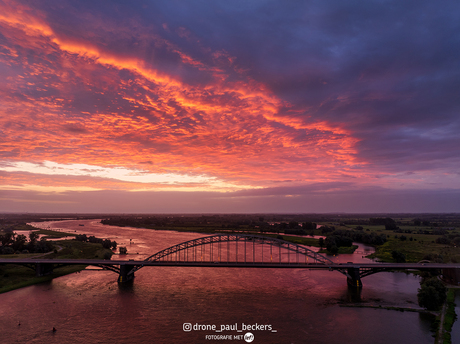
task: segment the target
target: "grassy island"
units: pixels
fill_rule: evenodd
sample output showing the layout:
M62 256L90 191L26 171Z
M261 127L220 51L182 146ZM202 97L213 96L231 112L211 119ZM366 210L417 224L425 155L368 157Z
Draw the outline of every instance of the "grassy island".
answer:
M112 253L112 251L103 247L100 243L93 243L74 240L57 240L52 242L46 241L54 247L49 252L37 253L27 253L5 254L0 255L1 258L7 258L12 260L20 258L32 258L37 257L49 259L57 258L64 259L75 259L79 258L90 259L101 259ZM86 265L76 265L61 267L54 270L52 275L37 277L34 270L23 266L7 264L9 265L0 265L0 293L51 280L58 277L85 269ZM75 236L74 234L47 230L33 231L38 234L46 235L45 239L48 238L60 238L64 237ZM36 228L29 226L20 225L14 226L13 230L28 230ZM6 232L0 232L1 236Z

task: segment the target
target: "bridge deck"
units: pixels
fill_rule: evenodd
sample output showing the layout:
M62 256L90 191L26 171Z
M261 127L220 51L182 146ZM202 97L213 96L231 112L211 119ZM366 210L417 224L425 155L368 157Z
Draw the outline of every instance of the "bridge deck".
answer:
M148 266L191 267L248 267L271 268L299 268L322 269L335 269L357 268L366 269L374 268L387 269L415 269L419 270L432 269L460 268L460 264L423 263L425 264L415 263L341 263L333 264L305 263L299 263L293 262L289 263L269 262L220 262L164 261L125 260L77 259L19 259L9 258L11 259L0 258L0 264L35 264L39 263L44 264L74 265L113 266Z

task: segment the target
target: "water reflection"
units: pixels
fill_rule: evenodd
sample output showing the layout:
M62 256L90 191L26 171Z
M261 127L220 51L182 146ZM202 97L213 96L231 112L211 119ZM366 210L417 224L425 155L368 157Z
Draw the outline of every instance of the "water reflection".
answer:
M347 287L347 292L344 298L345 302L350 303L355 303L362 302L362 296L361 298L362 293L362 289L360 288Z
M278 332L253 331L257 342L307 343L432 343L429 321L417 313L392 311L381 309L339 307L344 303L361 303L407 307L416 306L416 294L420 279L411 275L386 272L365 277L363 290L348 289L345 276L336 271L317 271L302 269L241 269L223 268L145 267L137 272L132 284L118 285L116 273L105 271L85 271L55 279L48 283L25 288L0 295L2 327L2 340L6 338L6 342L43 343L107 342L120 343L180 343L205 342L205 332L183 332L182 323L219 324L270 324ZM114 240L128 247L129 255L124 259L145 257L170 246L206 235L194 233L184 233L104 226L93 220L49 223L49 226ZM334 257L342 262L363 260L362 254ZM16 329L18 320L21 320L21 332ZM54 326L57 330L54 336L50 331ZM136 243L128 245L132 237Z
M455 312L457 316L457 318L452 327L451 336L452 343L460 343L460 290L457 289L457 291L455 301L456 306L455 308Z

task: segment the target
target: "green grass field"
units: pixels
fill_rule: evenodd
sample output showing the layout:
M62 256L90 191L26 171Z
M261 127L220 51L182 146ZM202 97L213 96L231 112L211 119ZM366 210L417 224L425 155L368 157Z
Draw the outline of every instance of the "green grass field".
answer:
M440 257L439 259L446 263L451 262L460 262L460 249L456 247L440 244L433 242L433 236L430 236L430 238L423 240L420 238L416 241L412 241L408 240L402 241L393 237L390 237L385 244L377 247L375 253L369 257L372 258L376 258L383 261L389 262L393 262L392 251L399 251L404 254L407 262L418 262L424 259L428 255L436 255Z
M387 237L387 242L380 246L376 246L376 252L368 257L375 258L387 262L395 262L391 255L392 251L399 251L404 254L407 262L418 262L428 255L437 256L445 263L454 262L460 262L460 248L450 245L439 244L435 242L442 235L426 234L417 234L418 230L433 232L438 229L427 226L421 226L399 225L401 232L410 231L413 233L397 233L391 230L386 230L384 225L361 225L364 229L365 233L375 232L377 234L385 234ZM359 225L341 226L334 225L336 229L341 229L350 230L354 229ZM447 232L450 234L459 233L459 228ZM400 240L401 234L407 238L404 241ZM324 225L332 225L332 223L320 223Z
M77 235L74 233L70 233L54 231L52 230L42 229L34 232L41 235L44 235L46 239L51 238L59 238L70 237L74 237Z
M0 293L2 293L26 286L52 280L54 278L82 270L87 266L82 265L76 266L67 266L58 268L54 270L52 275L39 277L35 276L35 271L26 267L18 265L9 265L0 265ZM54 258L69 259L75 259L79 258L90 259L102 259L105 253L112 251L103 248L101 244L88 243L72 240L61 240L53 242L57 248L62 248L56 253L53 252L42 257L50 259ZM14 259L35 257L43 254L37 253L4 255L0 257ZM61 234L61 232L55 232Z

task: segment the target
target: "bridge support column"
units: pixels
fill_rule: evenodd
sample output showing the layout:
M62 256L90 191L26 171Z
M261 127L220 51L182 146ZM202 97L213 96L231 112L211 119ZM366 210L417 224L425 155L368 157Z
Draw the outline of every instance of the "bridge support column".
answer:
M36 276L38 277L52 274L53 272L53 263L37 263L36 266Z
M359 268L348 268L347 271L348 275L347 278L347 282L349 287L358 288L362 288L363 285L362 285Z
M129 273L133 268L133 266L127 265L120 265L120 272L118 280L119 283L124 283L132 281L134 278L134 273L129 274Z
M446 269L442 269L442 271L443 279L447 282L456 285L460 285L460 269L458 268L444 268Z

